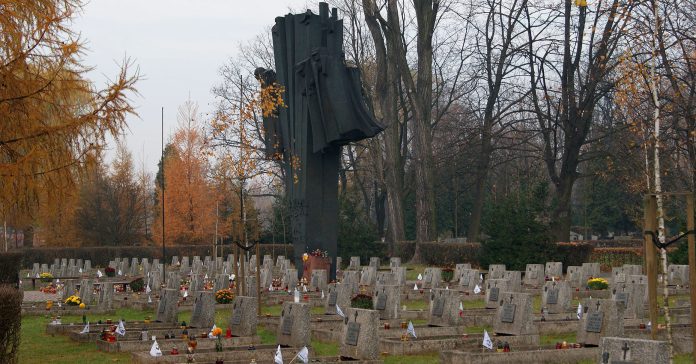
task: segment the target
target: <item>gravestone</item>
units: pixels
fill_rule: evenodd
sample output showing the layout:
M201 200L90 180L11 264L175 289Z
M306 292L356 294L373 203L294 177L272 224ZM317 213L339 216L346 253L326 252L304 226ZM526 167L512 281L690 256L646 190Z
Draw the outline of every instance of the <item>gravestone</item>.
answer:
M391 272L377 272L377 276L376 283L378 285L394 285L398 284L397 282L397 278L395 274Z
M108 310L113 309L113 300L114 290L113 283L109 282L106 282L101 284L98 301L98 306L104 309Z
M246 283L245 291L246 289L245 294L250 297L258 297L258 294L256 281L256 276L254 275L250 275L245 277L245 285Z
M369 266L367 267L362 267L362 269L360 279L360 285L374 285L376 282L376 275L377 269L374 267Z
M624 325L623 321L624 313L624 306L615 300L607 299L595 299L589 298L582 301L582 317L579 321L576 337L576 341L587 346L599 346L601 337L609 336L624 337Z
M525 269L524 282L525 285L535 287L541 287L545 282L545 273L543 264L527 264Z
M375 360L379 358L379 338L378 334L379 316L378 312L374 310L370 310L353 308L348 308L345 312L346 316L343 321L342 335L339 354L341 357L350 358L357 360Z
M293 288L297 286L298 281L298 277L297 270L293 268L289 269L286 269L283 276L281 285L286 289L292 290Z
M77 290L76 280L72 279L68 279L70 280L64 280L63 283L63 298L65 299L70 296L76 294Z
M440 268L428 267L430 268L426 268L423 277L423 284L422 288L436 288L440 287L440 283L442 282L442 272Z
M240 296L236 296L233 301L232 306L232 314L229 322L229 326L234 336L252 336L256 335L258 318L257 315L258 300L254 297Z
M36 275L41 273L40 263L33 263L32 270L30 275L32 276L30 277L35 277Z
M210 328L214 324L215 318L215 302L214 293L211 291L195 291L193 294L193 308L189 325L198 328Z
M463 323L459 315L459 305L461 301L459 292L455 290L441 289L432 289L430 296L429 316L428 325L431 326L457 326Z
M312 271L309 289L315 291L326 291L327 287L327 274L326 270L321 269L317 269Z
M345 309L351 306L351 299L353 296L352 288L344 283L335 285L335 290L336 294L335 299L335 303L330 295L326 297L327 299L327 305L334 306L331 312L336 313L336 309L335 306L338 305L345 314Z
M150 286L151 290L154 292L158 292L161 288L161 280L162 274L157 270L152 270L149 278Z
M190 277L189 291L192 292L198 291L203 289L203 276L199 274L195 274Z
M586 282L582 282L582 274L580 266L568 266L567 271L566 279L570 284L572 288L581 288L585 286Z
M172 256L171 259L171 266L177 266L179 263L179 257L177 256Z
M370 267L374 267L375 269L379 269L380 265L380 258L378 257L371 257L370 260L369 265Z
M611 286L616 286L614 285L625 283L626 281L627 276L624 272L624 271L623 267L612 267L612 275Z
M542 306L547 313L556 314L567 313L572 311L571 305L572 293L570 285L564 281L546 281L542 290Z
M498 279L503 278L504 273L506 270L506 266L503 264L491 264L489 266L487 279Z
M507 290L511 292L522 292L522 271L505 271L503 276L503 280L504 279L508 281L508 285Z
M360 280L360 272L354 271L345 271L343 275L342 284L347 286L352 294L356 294L359 292Z
M93 288L94 282L90 279L83 279L80 281L79 296L81 301L87 305L91 304L93 300Z
M273 281L273 277L272 268L270 267L263 267L261 270L260 274L261 282L261 288L263 289L267 289L272 285Z
M138 262L138 258L132 258L130 266L130 270L129 273L131 276L135 276L139 275L140 271L140 267Z
M453 279L454 280L458 279L461 275L464 270L468 270L471 269L471 264L467 263L463 263L459 264L456 264L455 267Z
M360 270L360 257L354 256L353 255L350 259L349 265L347 269L348 270Z
M493 331L500 335L531 335L538 334L538 327L533 323L532 300L532 295L525 293L502 292L498 302L499 303L493 325Z
M91 260L85 260L84 262L84 266L83 271L90 271L92 268L91 264Z
M162 290L155 318L156 321L174 325L178 325L178 309L179 289L166 288Z
M374 290L373 299L373 308L379 312L379 316L381 320L398 319L400 316L401 303L400 296L400 286L396 285L382 285L378 284Z
M310 345L311 339L310 316L310 305L307 303L296 303L287 301L283 303L280 318L280 322L276 332L277 344L283 346L290 346L299 348Z
M167 274L167 280L166 284L167 284L166 288L179 290L181 285L181 282L180 277L178 272L174 272L170 271Z
M281 268L285 261L285 256L281 255L278 255L276 258L276 266L277 268Z
M613 300L623 303L625 308L624 314L624 318L634 318L641 319L645 317L647 311L645 311L647 284L643 283L622 283L615 286L611 289L611 296Z
M631 363L638 364L642 363L661 364L670 364L668 343L665 341L656 341L650 340L619 337L602 337L600 345L598 359L597 363Z
M678 265L672 264L668 266L667 272L668 270L667 276L669 285L689 285L689 276L688 265Z
M337 314L336 305L338 301L338 287L341 283L330 283L327 288L327 292L325 296L324 303L324 307L326 315L327 314L333 315Z
M395 284L402 286L404 286L406 282L406 267L402 267L398 266L400 267L393 267L389 269L391 269L391 273L394 275L396 282Z
M390 268L402 267L401 266L401 258L399 257L391 257L390 260Z
M338 256L337 258L336 256L336 274L341 271L342 267L342 257Z
M509 281L501 278L499 279L491 279L487 280L485 287L486 287L485 296L485 309L497 309L499 306L499 301L502 297L502 292L509 291L508 287Z
M319 15L308 12L277 17L272 33L276 72L257 67L254 74L264 87L277 83L284 87L283 99L287 107L280 107L274 115L264 115L265 149L268 156L280 155L284 158L296 160L302 168L291 167L291 163L284 163L285 191L289 201L292 239L294 243L295 265L301 266L301 252L318 250L327 251L332 263L329 280L335 280L338 227L338 172L340 164L342 145L372 137L383 129L374 119L367 106L361 87L358 67L348 67L345 62L343 48L343 26L335 8L330 13L328 4L321 2L319 6Z
M75 259L73 258L69 258L68 262L68 266L70 267L74 267L75 265Z
M596 278L600 276L600 267L599 263L584 263L583 262L581 271L582 279L583 284L586 284L588 280L592 278Z
M459 287L469 292L473 292L477 284L479 284L479 271L472 269L465 269L461 271L459 277L455 276L455 279L458 279L458 283Z
M642 265L629 264L625 264L621 267L626 275L641 275L643 274Z

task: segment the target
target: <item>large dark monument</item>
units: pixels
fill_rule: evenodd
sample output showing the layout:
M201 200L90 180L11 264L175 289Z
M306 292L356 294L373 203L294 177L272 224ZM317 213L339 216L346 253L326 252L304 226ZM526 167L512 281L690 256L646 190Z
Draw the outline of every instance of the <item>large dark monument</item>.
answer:
M264 117L266 154L270 157L281 157L283 161L286 195L289 200L295 263L298 268L302 266L302 254L319 249L327 251L331 259L330 280L335 279L335 268L337 249L338 217L338 174L342 145L374 136L382 130L368 109L362 92L359 70L346 64L343 51L343 26L335 8L329 13L328 3L319 3L319 16L309 10L302 14L290 14L275 19L276 23L272 30L276 72L259 68L254 72L263 87L277 83L284 88L283 99L287 107L279 108L277 115Z

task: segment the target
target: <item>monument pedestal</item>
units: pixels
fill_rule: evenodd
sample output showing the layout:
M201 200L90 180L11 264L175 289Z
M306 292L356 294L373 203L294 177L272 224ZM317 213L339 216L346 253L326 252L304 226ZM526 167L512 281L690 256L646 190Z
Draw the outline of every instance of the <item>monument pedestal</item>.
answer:
M313 256L310 255L308 260L304 262L303 278L305 278L307 282L310 282L312 275L312 270L325 270L326 272L330 272L331 265L331 261L329 257L325 257Z

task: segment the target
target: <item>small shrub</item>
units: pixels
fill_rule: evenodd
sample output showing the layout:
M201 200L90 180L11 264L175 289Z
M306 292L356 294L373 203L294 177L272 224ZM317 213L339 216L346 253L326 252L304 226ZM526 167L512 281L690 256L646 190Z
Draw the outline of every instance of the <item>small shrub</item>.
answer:
M365 294L359 294L357 295L351 299L351 307L354 308L368 309L372 310L373 308L373 297L369 295Z
M441 272L442 280L445 282L451 282L452 279L454 275L454 270L451 268L443 268Z
M23 298L23 293L11 285L4 284L0 286L0 362L5 363L18 363L18 351L20 342L21 320L21 305Z
M82 303L80 297L76 295L72 295L67 298L66 299L64 303L67 305L72 306L78 306Z
M114 268L107 266L105 269L105 273L107 277L114 277L115 275L115 268Z
M601 278L590 278L587 283L587 287L591 290L604 290L608 288L608 283L605 279Z
M51 273L47 272L44 272L40 273L39 277L42 282L47 283L52 282L53 278L53 276Z
M129 286L133 292L140 292L144 291L144 281L142 278L138 278L129 283Z
M22 265L22 259L23 255L20 253L0 253L0 284L9 284L18 287L19 281L19 271Z

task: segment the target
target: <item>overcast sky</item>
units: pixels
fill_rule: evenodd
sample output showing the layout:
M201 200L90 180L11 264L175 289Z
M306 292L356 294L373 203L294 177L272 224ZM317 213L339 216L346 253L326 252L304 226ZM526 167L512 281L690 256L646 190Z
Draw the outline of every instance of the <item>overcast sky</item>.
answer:
M161 149L160 139L161 109L164 106L165 141L177 124L175 117L177 107L190 98L199 104L201 112L205 113L211 110L214 102L210 89L220 81L218 70L229 58L235 56L239 44L251 39L274 24L274 18L287 13L292 9L304 11L307 0L103 0L91 0L76 18L73 28L86 42L85 64L96 68L88 76L101 88L107 78L115 78L122 60L126 57L132 58L145 78L136 85L140 94L132 99L140 118L132 117L128 120L129 130L125 138L133 154L137 167L144 160L146 170L155 173ZM318 0L313 6L318 12ZM116 146L110 145L112 151Z

